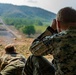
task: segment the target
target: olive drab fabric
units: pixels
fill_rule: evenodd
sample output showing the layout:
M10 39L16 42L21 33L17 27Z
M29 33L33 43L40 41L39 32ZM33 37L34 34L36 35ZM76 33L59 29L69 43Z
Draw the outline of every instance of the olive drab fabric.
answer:
M52 27L48 27L45 32L41 34L38 38L34 40L30 48L30 50L35 56L39 56L43 55L52 54L54 57L54 62L53 62L55 66L56 70L56 75L76 75L76 27L72 27L67 30L60 33L56 33L58 34L54 33L54 31L50 28Z
M2 56L0 58L1 63L0 64L0 73L3 75L23 75L24 73L24 68L26 61L24 56L20 54L15 53L13 54L5 54Z
M51 63L45 59L45 58L41 56L36 56L33 55L29 56L29 57L26 62L25 69L26 75L55 75L55 70L53 66L52 67L52 63Z

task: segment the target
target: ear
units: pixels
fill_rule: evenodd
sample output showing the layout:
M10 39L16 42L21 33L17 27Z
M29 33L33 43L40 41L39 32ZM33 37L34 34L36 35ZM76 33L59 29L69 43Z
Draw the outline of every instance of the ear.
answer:
M60 21L57 21L57 28L58 32L62 32L61 31Z

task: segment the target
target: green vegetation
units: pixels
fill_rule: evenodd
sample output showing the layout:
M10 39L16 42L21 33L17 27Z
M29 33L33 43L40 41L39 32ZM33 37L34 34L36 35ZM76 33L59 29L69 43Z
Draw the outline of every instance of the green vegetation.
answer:
M1 26L3 24L1 23L0 23Z
M21 6L14 5L10 4L4 4L0 3L0 16L4 21L7 25L13 26L17 29L25 34L31 35L32 34L37 34L35 33L39 34L42 33L51 22L53 18L54 19L56 15L56 14L52 12L50 12L46 10L39 8L35 7ZM33 29L30 29L31 28Z
M8 25L16 25L14 26L19 25L38 25L42 26L43 24L44 23L40 20L37 19L33 20L35 19L22 18L4 18L6 17L3 18L5 23Z
M34 26L30 25L26 26L25 26L21 28L21 30L23 33L28 35L29 38L31 34L35 34L35 30Z
M37 34L39 34L43 32L44 32L47 27L48 26L43 25L45 26L34 26L35 29Z
M37 20L37 19L36 20L25 19L25 18L3 18L4 21L7 25L12 25L15 26L16 29L17 29L25 34L28 34L28 35L35 34L36 32L37 34L42 33L46 28L48 26L48 23L47 22L46 23L41 22L40 20ZM31 29L30 28L31 28ZM31 30L31 31L30 31Z
M39 21L43 22L41 21L46 22L48 21L49 22L53 19L55 18L56 14L52 12L50 12L46 10L40 8L34 7L24 6L20 6L9 4L4 4L0 3L0 15L1 17L10 18L25 18L31 20L41 20ZM40 22L40 24L41 24L41 23Z

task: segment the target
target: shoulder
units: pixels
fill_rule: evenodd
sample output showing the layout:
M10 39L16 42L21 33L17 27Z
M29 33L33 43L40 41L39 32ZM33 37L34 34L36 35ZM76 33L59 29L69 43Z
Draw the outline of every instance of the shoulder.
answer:
M19 53L18 52L17 57L25 58L25 56Z
M25 61L26 61L26 60L25 56L21 54L17 54L17 56L20 60Z
M54 39L62 39L67 37L68 36L67 32L63 31L65 32L61 32L57 34L55 34L51 37Z

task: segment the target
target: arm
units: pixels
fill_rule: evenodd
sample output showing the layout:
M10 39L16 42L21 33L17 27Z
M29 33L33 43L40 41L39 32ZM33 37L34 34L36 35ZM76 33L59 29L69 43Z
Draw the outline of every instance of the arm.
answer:
M40 35L37 39L37 40L41 40L46 36L50 36L56 33L57 33L56 20L57 19L53 19L53 21L51 27L49 25L48 27L45 31L45 32Z
M37 56L44 55L51 53L51 52L53 48L52 44L53 42L53 40L50 40L53 38L51 36L56 33L57 33L56 28L57 30L56 25L56 19L53 19L53 21L51 27L49 26L45 31L45 32L41 34L38 38L34 40L30 48L30 50L32 53L32 54ZM51 45L50 46L50 44L51 44ZM51 50L50 51L50 49L51 49Z
M53 49L52 43L53 41L49 40L50 37L52 36L53 34L56 33L54 30L54 29L51 28L50 26L45 31L44 33L41 34L38 38L34 40L30 48L30 50L32 52L32 54L36 55L36 56L45 55L47 54L50 53L50 50L49 49ZM49 42L49 43L46 42ZM49 44L49 43L51 43ZM51 45L50 45L51 44Z

